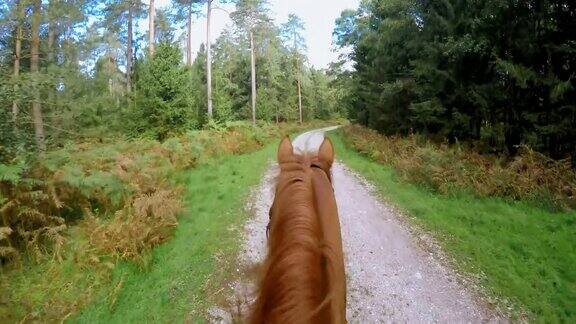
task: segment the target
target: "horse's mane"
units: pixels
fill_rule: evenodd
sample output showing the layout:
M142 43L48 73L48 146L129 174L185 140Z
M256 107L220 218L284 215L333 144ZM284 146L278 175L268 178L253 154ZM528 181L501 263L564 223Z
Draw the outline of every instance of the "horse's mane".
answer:
M323 226L318 210L318 190L326 191L315 187L328 187L331 191L330 174L323 167L312 167L309 156L295 156L294 160L280 164L281 171L277 179L275 206L276 213L271 216L270 232L268 245L269 253L264 265L260 285L260 291L250 321L254 323L270 322L275 323L339 322L341 320L330 318L339 315L331 315L327 308L335 306L330 304L334 288L331 279L338 276L338 259L335 247L329 246L324 239Z

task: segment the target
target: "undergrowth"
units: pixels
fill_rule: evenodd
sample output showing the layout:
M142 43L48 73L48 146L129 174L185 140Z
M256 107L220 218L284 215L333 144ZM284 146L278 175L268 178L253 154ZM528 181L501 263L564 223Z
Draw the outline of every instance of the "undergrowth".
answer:
M341 131L346 142L356 150L377 162L393 167L404 180L427 187L444 194L465 191L479 197L501 197L513 200L522 200L556 211L576 209L576 172L572 169L569 161L555 161L526 147L521 148L519 155L508 161L497 157L483 155L459 145L436 144L416 135L405 137L382 135L373 130L357 125L343 127Z
M404 174L391 165L382 165L381 158L374 160L358 152L356 146L342 135L352 131L348 129L333 137L338 158L365 177L391 202L409 215L410 219L432 233L455 260L458 267L478 280L487 292L486 301L512 315L511 321L533 321L545 323L571 323L576 319L576 243L576 211L558 212L536 206L530 202L514 201L497 197L479 197L469 192L452 189L450 194L441 194L429 186L416 185L407 181ZM384 144L398 145L399 139L372 144L383 149ZM379 141L379 135L366 135L366 140ZM430 166L430 172L439 172ZM391 148L379 152L390 152Z
M181 173L182 183L186 183L186 189L183 193L185 205L173 238L168 242L156 248L147 257L146 271L142 270L132 262L120 262L112 272L112 285L94 297L94 301L81 310L77 315L71 317L72 322L87 323L169 323L177 322L198 323L206 321L206 311L221 290L223 281L230 275L230 271L236 271L235 261L241 247L240 242L243 221L246 217L245 200L250 188L260 182L268 160L274 157L276 142L263 150L239 156L228 156L208 164L202 165L195 169Z
M286 134L327 124L324 122L315 122L303 125L291 124L262 124L256 127L243 123L220 125L209 130L193 131L161 142L145 139L99 141L70 144L60 149L46 153L42 158L30 163L17 162L0 165L0 274L2 278L0 300L0 322L26 319L57 321L76 312L90 297L100 282L108 280L110 271L120 261L136 262L140 268L147 269L150 261L148 257L152 249L170 239L179 222L178 217L184 210L183 195L185 183L176 176L181 172L217 160L223 156L243 154L260 150L265 144ZM59 287L66 292L60 294L45 287ZM75 268L85 269L87 276L76 274ZM67 271L74 274L72 279L63 275ZM48 282L44 274L49 274L54 282ZM118 288L123 285L122 281L117 281Z

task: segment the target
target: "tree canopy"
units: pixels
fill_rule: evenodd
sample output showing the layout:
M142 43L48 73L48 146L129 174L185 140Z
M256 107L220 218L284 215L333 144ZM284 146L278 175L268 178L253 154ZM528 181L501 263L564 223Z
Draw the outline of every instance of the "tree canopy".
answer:
M67 141L94 137L123 136L164 138L171 134L207 126L207 44L203 44L194 59L191 47L191 27L196 17L203 14L207 1L193 0L173 0L168 7L151 9L143 0L10 0L0 4L0 106L0 121L2 135L0 141L0 161L9 161L22 154L64 145ZM297 73L301 73L303 110L306 118L331 117L338 113L334 92L324 91L335 77L309 66L304 55L304 43L301 38L302 24L295 30L301 59L294 61L293 41L285 38L285 30L270 17L269 3L265 0L237 0L231 16L233 24L208 46L212 49L214 118L216 122L250 119L251 81L249 33L254 35L254 45L257 93L256 115L259 120L285 121L298 119ZM155 20L149 22L154 34L142 28L144 22L153 11ZM157 43L155 51L150 51L150 39ZM297 16L291 16L289 21L298 21Z
M354 63L354 73L348 84L353 89L348 97L351 104L350 115L360 122L387 134L408 134L414 132L456 140L477 142L486 151L516 153L519 145L528 145L557 159L570 157L576 162L576 90L574 86L576 71L576 3L566 0L550 0L528 1L498 0L481 1L473 0L364 0L358 9L345 11L337 21L334 33L335 43L342 47L351 49L350 57Z

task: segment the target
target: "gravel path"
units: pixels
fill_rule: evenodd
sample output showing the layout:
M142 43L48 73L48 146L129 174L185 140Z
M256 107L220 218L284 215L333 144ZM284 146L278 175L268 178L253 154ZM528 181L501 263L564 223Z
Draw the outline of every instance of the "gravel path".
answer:
M411 231L404 218L384 203L376 196L368 183L340 163L335 163L333 167L333 180L341 223L347 276L347 318L350 323L400 322L405 323L439 322L460 323L491 321L501 321L482 306L465 288L454 272L438 257L441 253L432 253L420 243L422 239ZM266 240L265 228L268 221L268 212L273 199L274 179L278 171L276 166L272 165L254 194L250 207L254 216L246 223L243 250L240 260L241 269L251 269L265 258ZM243 304L240 308L245 309L253 300L255 285L245 278L230 284L235 295L236 305ZM229 322L230 318L223 310L214 308L210 311L213 322ZM300 140L301 145L319 144L318 136L323 130L305 134L315 140ZM428 243L432 242L429 236L423 235Z

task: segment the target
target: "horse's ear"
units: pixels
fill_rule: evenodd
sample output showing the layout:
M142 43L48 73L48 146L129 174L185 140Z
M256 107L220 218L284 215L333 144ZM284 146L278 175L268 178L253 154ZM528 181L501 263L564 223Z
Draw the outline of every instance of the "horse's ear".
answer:
M277 155L278 163L288 162L293 160L294 158L293 147L289 137L285 136L280 143Z
M329 168L332 166L334 160L335 154L334 148L332 143L330 139L325 137L319 149L318 154L318 160L324 164Z

